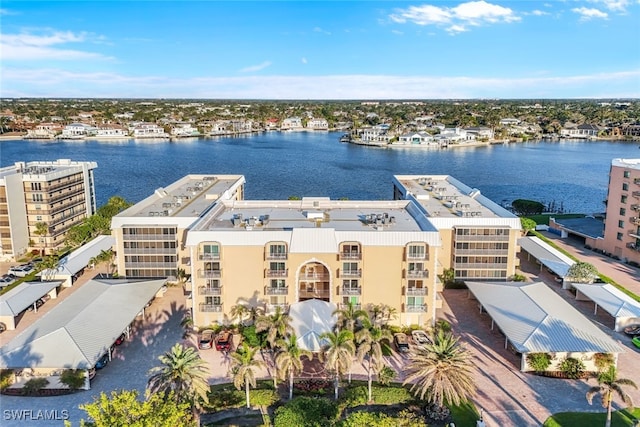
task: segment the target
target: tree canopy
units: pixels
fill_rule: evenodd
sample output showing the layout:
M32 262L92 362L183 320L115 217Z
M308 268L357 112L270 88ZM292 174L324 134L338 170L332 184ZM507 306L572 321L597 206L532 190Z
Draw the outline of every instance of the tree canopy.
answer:
M534 215L541 214L544 210L545 207L543 203L536 201L524 199L517 199L512 202L512 207L516 213L521 216L524 215Z

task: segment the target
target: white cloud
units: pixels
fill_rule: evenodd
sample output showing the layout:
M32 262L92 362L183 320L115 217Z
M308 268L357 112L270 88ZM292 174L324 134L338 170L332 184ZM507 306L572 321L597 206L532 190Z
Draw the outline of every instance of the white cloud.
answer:
M603 12L598 9L592 8L581 7L579 8L573 8L572 11L580 15L582 21L587 21L595 18L602 19L607 19L609 15L605 12Z
M19 13L8 9L2 8L0 8L0 16L18 15Z
M627 7L631 4L631 0L588 0L590 3L599 4L611 11L616 12L622 13L626 12Z
M301 61L303 64L307 64L308 62L306 57L302 57L301 60Z
M391 33L397 35L404 35L404 32L397 30L392 30Z
M443 27L451 33L466 31L468 26L480 26L489 24L506 23L512 23L522 20L512 9L505 7L489 3L483 0L463 3L451 8L449 7L429 5L411 6L409 8L399 10L390 16L391 20L397 23L405 23L410 22L421 26L432 25Z
M67 31L68 32L50 32L49 34L39 35L27 33L15 34L0 34L0 59L5 60L50 60L48 59L61 60L98 59L112 59L99 53L63 48L57 46L73 43L82 43L87 42L90 37L88 33L75 33ZM104 38L99 37L95 39L103 42Z
M331 32L324 30L323 29L319 27L315 27L313 30L314 32L321 33L327 35L331 35Z
M246 67L240 70L239 71L243 73L250 72L254 72L262 70L272 65L272 62L268 61L265 61L259 64Z
M535 16L539 16L550 15L550 13L548 12L543 11L539 10L534 10L530 13Z
M112 73L79 73L55 69L4 69L3 74L3 85L1 97L88 97L187 98L191 97L217 99L299 99L302 93L306 99L436 99L459 98L560 98L619 97L640 97L637 87L640 70L562 77L536 75L524 78L494 77L489 78L475 77L369 75L291 76L263 76L172 78L153 76L134 77Z

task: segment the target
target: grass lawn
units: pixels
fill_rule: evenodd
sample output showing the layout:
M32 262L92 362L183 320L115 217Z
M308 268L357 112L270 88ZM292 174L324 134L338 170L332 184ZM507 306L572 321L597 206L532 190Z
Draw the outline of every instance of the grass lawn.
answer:
M527 218L531 219L537 223L535 224L542 225L549 225L549 218L563 219L582 218L586 216L583 214L539 214L541 215L536 215L524 216Z
M457 427L474 427L477 425L476 423L480 416L475 406L471 403L467 402L462 404L459 406L449 406L453 417L454 422Z
M600 427L605 425L606 417L606 413L563 412L555 414L548 418L543 425L545 427L571 427L575 426L588 427ZM613 412L612 417L612 427L622 427L633 426L634 419L640 419L640 408L637 408L632 411L625 410Z

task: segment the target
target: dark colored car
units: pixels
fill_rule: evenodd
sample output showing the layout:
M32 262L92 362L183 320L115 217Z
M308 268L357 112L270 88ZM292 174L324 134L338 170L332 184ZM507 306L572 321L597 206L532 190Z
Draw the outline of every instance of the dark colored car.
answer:
M39 298L39 299L35 301L35 308L37 309L41 307L46 301L46 299L44 298ZM29 306L27 310L29 311L33 311L34 307L34 304L33 304Z
M109 356L108 354L104 354L96 363L95 368L96 370L104 368L109 362Z
M224 331L219 334L216 339L215 346L216 346L216 350L221 351L231 351L232 335L229 331Z
M393 337L395 345L399 353L408 353L410 349L409 348L408 338L406 334L402 333L396 333Z
M126 340L126 336L123 332L116 340L114 344L117 346L121 345Z
M205 330L200 334L199 343L199 348L202 349L209 349L213 347L214 339L215 334L213 330Z
M624 330L623 330L625 334L633 337L636 336L640 336L640 325L632 325L625 327Z

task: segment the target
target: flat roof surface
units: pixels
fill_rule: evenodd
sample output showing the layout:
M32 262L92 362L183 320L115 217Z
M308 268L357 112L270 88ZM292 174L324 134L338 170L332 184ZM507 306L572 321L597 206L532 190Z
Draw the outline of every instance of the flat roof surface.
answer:
M620 158L616 159L612 159L612 166L627 168L637 169L640 170L640 158L632 159L625 159Z
M622 317L640 317L640 303L636 301L613 286L609 284L594 284L572 283L572 286L578 290L610 314L615 318Z
M468 186L448 175L396 175L395 179L399 183L423 206L429 217L486 218L512 218L516 216L481 194L480 190Z
M198 217L228 190L235 186L244 183L244 177L240 175L198 175L190 174L163 188L157 188L152 195L117 215L116 218L137 217Z
M40 179L52 180L83 171L84 164L89 169L97 168L97 162L92 162L72 161L69 159L60 159L53 161L17 162L13 165L0 168L0 179L10 175L20 173L25 177L32 179Z
M103 356L118 337L159 290L167 280L131 281L119 279L89 281L19 334L0 348L0 368L58 368L89 369Z
M16 316L33 304L37 300L45 295L58 286L62 284L62 281L34 281L32 282L25 282L17 286L6 293L0 296L0 316Z
M566 277L568 270L576 262L542 240L535 236L518 238L518 245L524 250L535 258L547 268L557 275L562 278Z
M596 238L603 237L604 224L602 220L591 217L583 217L585 218L555 219L556 223L573 233L586 237Z
M625 350L543 282L526 283L520 282L474 282L466 281L466 285L519 353L541 352L587 352L620 353Z

